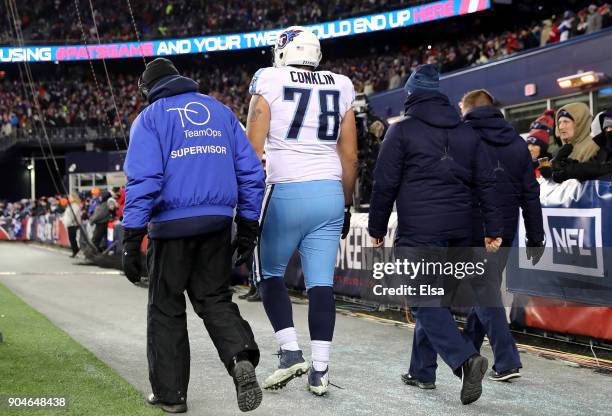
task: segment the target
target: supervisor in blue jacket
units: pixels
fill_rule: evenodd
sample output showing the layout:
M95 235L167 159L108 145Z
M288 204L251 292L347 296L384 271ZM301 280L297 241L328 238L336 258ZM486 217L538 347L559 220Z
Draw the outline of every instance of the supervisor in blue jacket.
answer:
M495 201L495 182L490 163L481 147L481 141L471 128L463 123L458 112L450 103L447 97L439 92L439 75L434 65L420 65L411 75L405 87L408 94L404 118L390 127L382 144L376 166L369 215L369 232L376 246L381 246L388 229L388 221L395 201L397 205L398 225L396 239L396 253L418 253L412 261L420 261L419 250L434 248L445 257L442 261L452 261L456 252L471 247L472 225L472 192L477 191L484 217L487 247L493 251L501 245L502 225ZM433 298L433 303L427 306L418 305L411 308L416 320L409 373L402 375L404 383L426 389L435 388L436 368L436 355L440 356L462 380L461 401L465 405L478 399L482 391L482 381L488 365L486 358L480 356L470 339L459 331L449 308Z
M126 276L134 283L140 281L140 245L148 230L149 243L147 255L149 282L147 346L150 380L153 392L146 400L168 412L183 412L187 410L186 400L190 366L185 297L186 290L196 313L202 318L223 363L234 380L240 409L246 411L256 408L261 401L262 393L255 376L255 368L259 359L259 351L249 324L241 318L237 305L233 303L230 284L232 253L237 248L238 263L245 262L253 252L259 232L258 222L264 189L264 175L262 167L239 122L230 109L213 98L199 93L197 82L180 75L171 61L159 57L148 64L139 81L139 87L149 103L132 124L128 151L124 166L127 179L125 207L123 213L123 263ZM236 207L237 238L231 243L232 219Z
M504 222L502 250L487 255L488 264L483 286L474 286L478 291L478 302L470 311L464 331L473 341L476 348L480 350L486 333L493 349L495 362L490 373L489 378L495 381L504 381L521 376L519 370L522 366L515 342L510 332L500 292L502 276L517 229L520 209L522 209L527 239L526 243L527 257L535 265L543 254L544 238L542 211L540 203L540 189L534 173L532 159L525 141L505 119L500 110L494 106L494 99L491 94L484 90L476 90L468 93L462 98L461 106L465 121L480 137L482 150L489 158L494 168L498 206ZM475 246L482 246L484 234L483 220L477 200L474 200L473 237Z

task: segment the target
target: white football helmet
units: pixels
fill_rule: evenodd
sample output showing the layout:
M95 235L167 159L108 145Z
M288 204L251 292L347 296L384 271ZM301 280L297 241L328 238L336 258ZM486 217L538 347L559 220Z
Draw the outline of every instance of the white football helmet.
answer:
M299 26L293 26L286 29L280 34L274 47L274 66L279 67L291 65L300 65L309 66L317 68L322 57L320 43L318 39L309 29Z

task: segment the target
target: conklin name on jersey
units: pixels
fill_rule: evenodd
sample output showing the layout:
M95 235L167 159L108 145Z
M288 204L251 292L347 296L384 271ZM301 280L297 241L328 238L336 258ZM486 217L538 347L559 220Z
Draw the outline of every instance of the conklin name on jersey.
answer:
M336 147L342 120L354 101L355 93L352 83L346 76L327 71L309 71L289 66L261 68L254 76L248 91L254 95L260 95L269 103L271 114L270 127L265 146L267 175L267 183L301 182L317 180L342 180L342 170Z

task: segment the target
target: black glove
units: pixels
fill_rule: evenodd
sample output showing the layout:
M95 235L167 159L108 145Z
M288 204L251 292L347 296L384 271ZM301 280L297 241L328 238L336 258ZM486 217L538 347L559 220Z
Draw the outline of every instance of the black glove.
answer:
M144 237L146 233L146 228L131 229L127 228L123 230L123 238L122 243L123 247L122 256L122 264L123 270L128 280L133 283L138 283L143 274L140 248Z
M553 174L553 171L551 167L549 166L547 167L540 167L539 170L542 177L546 179L551 179Z
M543 254L545 249L544 242L532 242L527 239L526 246L526 251L527 259L532 261L532 265L535 266L540 260Z
M565 159L557 162L552 165L552 177L554 181L558 183L562 183L570 179L574 178L575 166L579 163L575 160L571 159Z
M351 218L350 205L346 205L348 206L345 206L344 214L344 218L341 236L342 240L346 238L350 230L350 220Z
M559 150L555 158L551 161L552 169L552 178L556 183L561 183L571 178L568 171L568 166L573 163L577 163L575 160L569 159L569 156L573 150L573 144L564 144Z
M232 244L232 252L237 250L237 258L234 266L239 266L249 261L251 261L254 249L257 244L259 235L259 225L258 221L246 219L238 216L234 219L237 225L237 232Z

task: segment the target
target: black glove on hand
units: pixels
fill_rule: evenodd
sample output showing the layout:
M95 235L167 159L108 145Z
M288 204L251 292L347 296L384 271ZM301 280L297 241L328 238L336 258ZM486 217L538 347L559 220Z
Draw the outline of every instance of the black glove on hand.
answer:
M553 174L553 171L551 167L540 167L539 170L542 177L546 179L551 179Z
M344 239L346 238L350 230L350 222L351 218L350 205L349 206L345 206L344 215L343 228L342 226L341 238Z
M558 183L562 183L567 180L569 179L567 172L564 166L562 167L558 165L552 169L552 178L554 182Z
M532 242L527 239L526 246L526 251L527 259L532 261L532 265L535 266L540 260L543 254L545 249L544 242Z
M234 266L239 266L251 260L255 246L257 245L259 234L259 225L258 221L246 219L238 216L234 219L237 225L237 232L232 244L232 251L237 251L237 258Z
M552 178L556 183L561 183L571 178L568 172L568 166L573 163L577 162L569 158L569 156L573 150L573 144L564 144L559 150L555 158L551 161L552 169Z
M123 230L123 238L122 243L123 247L122 256L122 262L123 270L128 280L133 283L138 283L143 274L142 267L142 263L140 249L143 239L146 233L146 228L131 229L127 228Z

